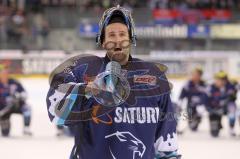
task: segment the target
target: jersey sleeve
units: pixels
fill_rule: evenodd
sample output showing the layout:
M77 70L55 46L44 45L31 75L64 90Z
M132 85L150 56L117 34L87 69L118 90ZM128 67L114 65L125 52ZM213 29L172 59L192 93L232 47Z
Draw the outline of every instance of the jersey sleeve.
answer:
M17 83L17 87L18 85L17 91L20 92L26 92L22 84L18 82Z
M14 93L13 91L13 95L18 99L26 100L27 96L27 93L23 86L19 81L15 80L13 80L13 84L16 85L16 89Z
M160 112L157 130L155 136L155 145L154 143L155 151L155 159L180 159L180 155L178 155L177 151L178 147L176 129L176 123L175 114L169 94L165 94L160 97L159 104Z
M67 120L72 110L73 111L79 111L82 104L86 103L86 99L84 95L85 89L86 84L83 81L79 82L73 72L60 72L62 73L55 74L52 79L48 93L46 99L48 114L50 119L54 124L59 125L70 125L76 123L76 121Z

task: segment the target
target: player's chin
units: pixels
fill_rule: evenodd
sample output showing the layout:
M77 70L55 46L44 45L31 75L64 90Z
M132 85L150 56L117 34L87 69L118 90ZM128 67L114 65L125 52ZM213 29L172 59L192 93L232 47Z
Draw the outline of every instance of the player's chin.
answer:
M121 52L114 52L113 55L113 59L116 61L120 61L125 59L127 55L125 54L127 53Z
M113 60L119 62L121 62L125 60L126 58L126 56L121 55L117 56L119 55L115 56L114 56Z

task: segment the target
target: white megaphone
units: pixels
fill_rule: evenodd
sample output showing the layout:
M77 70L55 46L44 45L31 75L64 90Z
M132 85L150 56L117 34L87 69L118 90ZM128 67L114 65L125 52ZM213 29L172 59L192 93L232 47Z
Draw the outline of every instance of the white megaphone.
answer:
M126 77L122 74L121 66L118 62L114 61L110 61L106 66L106 67L105 71L99 74L94 81L94 85L101 91L97 94L95 95L93 95L97 102L102 105L105 106L111 107L120 105L122 103L126 100L129 95L130 91L130 87Z

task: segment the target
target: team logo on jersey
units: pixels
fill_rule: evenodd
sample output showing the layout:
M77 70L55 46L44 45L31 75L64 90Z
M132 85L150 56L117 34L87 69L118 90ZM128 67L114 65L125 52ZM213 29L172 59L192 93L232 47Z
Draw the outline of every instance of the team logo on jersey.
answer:
M106 119L106 121L99 118L101 117L98 117L98 112L101 111L102 107L99 105L95 105L94 107L93 105L92 116L92 121L96 124L100 124L100 123L108 125L112 125L113 121L111 116L107 113L106 114L107 118L108 116L108 122Z
M113 143L118 145L119 146L123 148L121 150L124 155L125 153L125 158L133 159L142 158L143 158L144 152L145 154L146 147L143 142L134 136L134 135L127 131L125 132L120 132L118 131L114 133L109 135L105 136L105 139L109 139L109 140L113 141ZM117 150L111 147L109 147L109 150L111 155L113 159L120 159L119 154L119 150ZM130 152L132 153L129 153Z
M134 83L147 84L152 85L156 85L157 79L155 76L147 75L134 75Z

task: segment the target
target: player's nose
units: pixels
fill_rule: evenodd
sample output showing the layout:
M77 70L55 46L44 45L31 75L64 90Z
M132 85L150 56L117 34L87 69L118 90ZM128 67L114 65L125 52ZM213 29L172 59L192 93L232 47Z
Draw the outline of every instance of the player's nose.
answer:
M121 43L122 39L120 36L116 36L115 42L116 44L116 48L120 48L121 47Z

